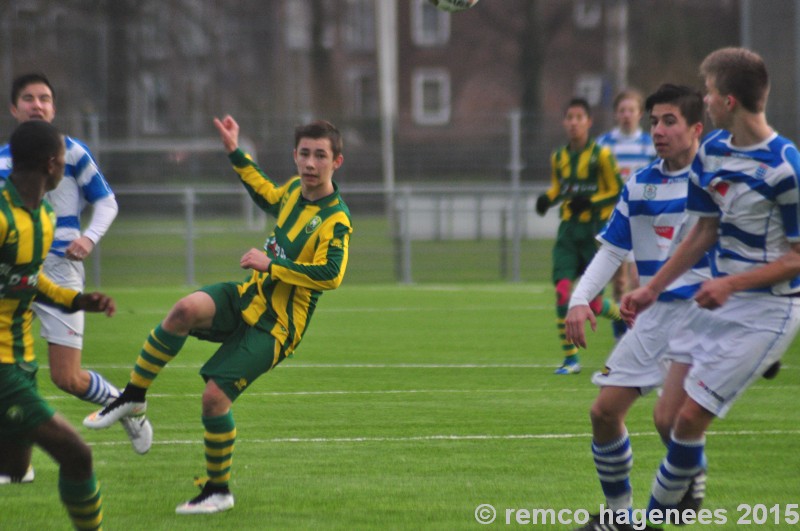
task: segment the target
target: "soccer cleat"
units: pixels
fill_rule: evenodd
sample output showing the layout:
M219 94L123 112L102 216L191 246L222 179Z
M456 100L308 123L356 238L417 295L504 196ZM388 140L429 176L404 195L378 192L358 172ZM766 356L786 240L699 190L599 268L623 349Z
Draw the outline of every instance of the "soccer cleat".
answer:
M17 483L29 483L33 482L35 474L32 465L29 466L26 472L22 477L0 474L0 485L6 484Z
M575 531L632 531L634 530L657 531L657 529L645 524L644 528L638 527L642 524L638 524L636 528L633 524L622 523L618 523L611 521L607 522L602 518L600 514L594 514L586 525L575 529Z
M125 399L124 395L119 397L103 409L94 412L87 416L83 421L83 425L88 428L95 429L101 429L106 428L125 417L129 417L143 415L146 410L146 402L136 402Z
M702 470L693 477L686 493L676 507L682 516L685 511L692 510L695 517L699 511L706 494L706 485L707 475L705 470ZM685 525L681 516L681 521L676 523L676 525Z
M781 366L781 361L776 361L762 374L763 378L770 380L775 378L778 374L780 370Z
M128 436L135 452L139 454L144 454L148 452L152 444L153 434L153 430L151 424L144 414L139 415L123 417L119 420Z
M576 362L569 364L565 364L555 370L554 374L561 375L576 374L580 373L581 367L580 363Z
M221 487L215 486L208 482L203 488L202 492L194 498L176 507L176 514L210 514L225 511L234 507L234 498L227 487Z

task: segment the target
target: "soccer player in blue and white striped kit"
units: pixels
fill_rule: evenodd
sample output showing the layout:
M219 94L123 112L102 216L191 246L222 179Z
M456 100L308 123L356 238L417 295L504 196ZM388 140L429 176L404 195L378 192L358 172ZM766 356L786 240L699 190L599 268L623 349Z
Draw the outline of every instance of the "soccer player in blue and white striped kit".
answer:
M613 105L615 127L597 138L598 144L608 146L614 155L622 181L627 182L634 173L652 162L657 156L651 135L642 129L640 125L645 104L643 94L634 88L628 88L619 92L614 98ZM614 302L619 303L623 294L639 286L639 281L633 253L629 253L612 279L612 290ZM614 320L610 322L615 336L618 340L624 333L626 328L623 321Z
M651 525L674 521L674 510L689 488L692 477L703 468L706 431L716 417L724 417L736 400L769 367L781 358L800 328L800 153L791 141L777 134L767 122L765 111L770 82L765 64L760 55L743 48L722 48L706 56L699 69L705 80L707 112L717 130L707 136L700 148L691 168L687 208L701 218L673 256L647 284L623 297L625 316L629 321L651 305L668 284L711 248L717 247L715 278L704 283L694 297L699 306L710 309L691 322L670 342L671 350L681 354L674 359L692 364L683 384L687 395L676 416L668 449L654 480L647 514Z
M104 235L117 215L118 207L114 194L88 148L81 141L65 135L66 163L63 178L57 188L47 193L46 199L54 208L57 218L55 238L44 264L44 272L59 285L82 291L85 283L84 262ZM48 357L51 379L60 389L85 401L100 405L107 405L119 395L119 390L96 371L86 370L81 367L85 318L83 312L67 313L55 307L34 303L33 308L41 324L41 334L48 344ZM56 113L55 92L48 78L42 73L35 72L20 75L12 81L10 113L20 123L33 120L53 122ZM152 440L152 427L143 415L137 418L126 418L121 421L135 451L142 454L149 450ZM10 146L6 145L0 148L0 187L11 172ZM92 214L85 231L81 232L81 213L90 204ZM33 470L30 469L25 481L33 479Z
M607 225L597 238L602 244L573 293L565 324L567 336L578 346L586 348L584 328L587 321L596 329L596 318L587 303L603 289L628 254L633 251L643 281L649 280L675 250L695 221L685 210L690 166L697 151L703 128L703 102L701 93L688 87L665 84L648 97L645 104L659 158L633 175L625 185L620 199ZM657 406L655 416L657 427L665 441L669 440L669 429L676 407L685 397L681 383L690 366L683 363L665 364L669 339L681 323L676 316L691 320L701 310L691 299L702 282L711 278L710 259L704 255L689 271L674 282L660 295L656 303L618 343L610 355L602 372L595 373L592 380L601 389L590 411L593 431L592 452L609 514L598 514L582 529L591 530L629 529L632 504L631 472L633 464L633 454L625 423L626 413L639 397L665 384Z

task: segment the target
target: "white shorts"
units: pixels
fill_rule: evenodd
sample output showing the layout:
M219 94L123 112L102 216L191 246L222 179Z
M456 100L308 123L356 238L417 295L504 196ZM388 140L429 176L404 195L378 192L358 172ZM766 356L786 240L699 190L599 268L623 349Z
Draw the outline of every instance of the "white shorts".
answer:
M84 312L69 313L55 307L34 302L33 308L41 323L41 336L50 343L81 349L83 345L84 323ZM84 267L82 262L74 261L52 255L48 255L44 263L43 270L46 275L57 284L80 291L84 290Z
M637 317L634 326L624 334L608 358L604 370L593 374L592 381L597 386L636 387L644 395L661 386L668 370L670 362L668 356L669 339L683 326L684 320L692 320L695 314L703 311L692 300L686 301L658 302Z
M706 311L690 321L684 321L685 330L676 330L670 342L668 357L681 361L691 360L692 366L684 382L685 391L697 403L718 417L723 418L733 404L752 383L761 377L765 370L780 359L792 342L800 328L800 298L744 293L734 295L721 307L712 311Z

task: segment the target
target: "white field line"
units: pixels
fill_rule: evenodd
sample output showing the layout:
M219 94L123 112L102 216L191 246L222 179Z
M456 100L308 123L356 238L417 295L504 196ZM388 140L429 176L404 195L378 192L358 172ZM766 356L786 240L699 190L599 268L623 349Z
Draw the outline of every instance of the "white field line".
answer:
M486 434L467 434L463 435L449 434L397 437L366 436L356 437L310 437L306 438L292 437L281 437L262 439L237 437L237 444L290 444L365 443L374 442L383 443L426 442L449 441L453 442L468 441L497 441L591 439L592 433L583 433L523 434L490 435ZM706 434L713 437L770 436L795 436L800 435L800 430L737 430L733 431L710 431ZM163 441L155 440L153 445L201 445L203 441L199 438L192 440L167 440ZM93 442L89 446L105 446L130 445L126 439L117 441ZM631 433L630 437L655 437L659 435L653 429L653 432Z

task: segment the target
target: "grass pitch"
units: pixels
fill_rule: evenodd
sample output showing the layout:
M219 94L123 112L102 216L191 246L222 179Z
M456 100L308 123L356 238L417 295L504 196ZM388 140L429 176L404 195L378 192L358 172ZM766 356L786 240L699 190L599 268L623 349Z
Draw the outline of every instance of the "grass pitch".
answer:
M532 524L520 510L598 510L602 497L591 458L588 409L597 392L589 376L601 366L612 344L609 324L603 321L583 357L584 373L565 377L551 374L560 360L550 285L542 283L403 286L389 285L346 285L323 296L306 339L295 356L255 383L233 407L238 430L231 488L237 500L234 510L211 516L177 516L173 508L198 492L191 479L204 473L200 397L203 386L198 370L215 346L192 339L156 381L149 395L149 414L155 429L155 444L146 456L134 454L120 426L94 432L79 425L93 407L55 389L49 381L44 345L39 343L41 391L78 429L93 448L96 471L103 488L106 530L121 530L484 529L569 529L576 526L544 519ZM797 342L784 358L784 368L775 381L759 381L737 404L727 419L715 423L708 438L710 475L706 508L725 512L726 524L692 525L685 529L790 529L791 504L800 503L799 410L794 406L800 385ZM160 289L109 289L118 302L118 315L111 319L89 314L84 363L123 386L147 333L186 290ZM0 528L19 530L69 529L67 517L57 498L57 468L48 455L35 451L36 482L29 485L0 486ZM632 409L628 424L635 453L634 486L636 507L646 506L650 482L664 451L649 420L655 397L647 396ZM491 526L476 523L476 508L491 503L498 518ZM761 520L762 511L766 522L745 526L735 524L742 517Z

